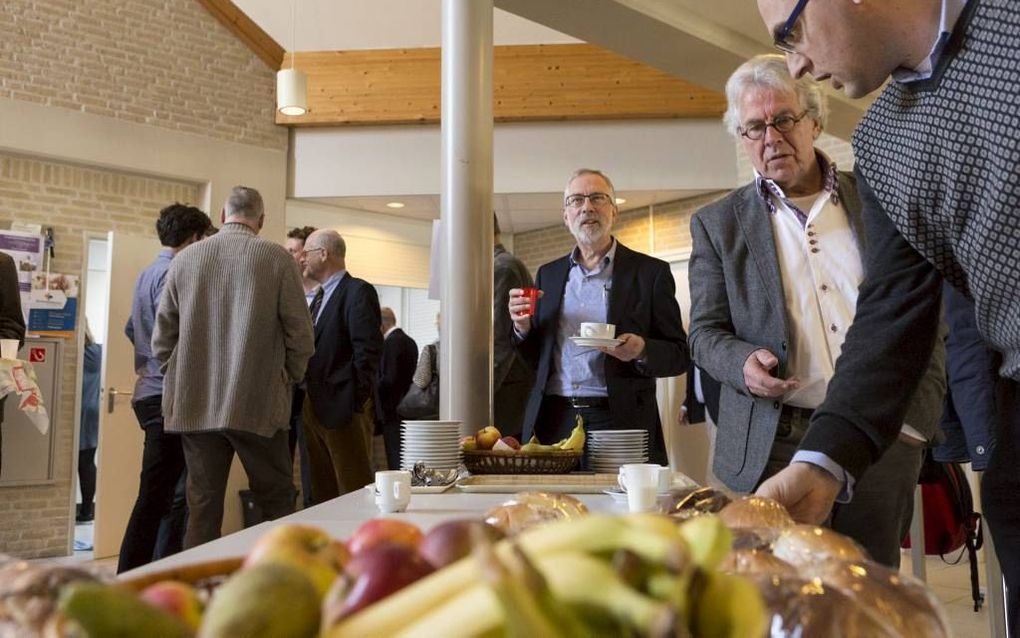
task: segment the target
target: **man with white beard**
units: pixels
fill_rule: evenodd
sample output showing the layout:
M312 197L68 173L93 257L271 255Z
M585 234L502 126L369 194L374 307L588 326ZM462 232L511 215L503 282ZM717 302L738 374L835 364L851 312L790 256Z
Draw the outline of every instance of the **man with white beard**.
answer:
M578 169L568 181L564 194L563 219L578 245L569 254L539 267L535 285L542 293L534 310L520 288L510 290L508 305L518 350L536 371L536 381L529 398L523 422L523 439L536 435L542 443L552 443L568 435L580 414L588 431L610 429L648 429L650 462L667 463L655 394L655 378L685 374L690 362L687 342L675 293L675 284L668 263L624 247L610 232L618 214L614 187L608 177L598 170ZM617 343L596 346L580 345L570 338L579 336L582 321L614 324Z

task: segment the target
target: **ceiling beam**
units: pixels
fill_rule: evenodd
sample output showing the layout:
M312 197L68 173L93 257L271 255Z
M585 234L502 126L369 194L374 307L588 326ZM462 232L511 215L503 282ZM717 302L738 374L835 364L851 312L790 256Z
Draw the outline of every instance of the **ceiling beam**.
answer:
M230 0L196 0L224 26L247 46L265 63L274 71L279 69L284 58L284 49L270 36L245 14Z
M595 44L711 90L722 91L729 76L739 65L754 55L772 51L766 43L725 27L684 7L682 2L665 2L659 0L494 0L499 8L587 42ZM843 94L826 89L830 104L828 132L847 140L871 100L851 100ZM748 11L755 11L753 3L746 3Z
M495 46L494 50L494 117L497 122L613 119L717 118L726 107L723 96L596 46L584 44ZM379 125L439 122L441 54L440 48L419 48L298 53L295 66L308 74L308 113L297 118L277 114L277 123L298 126ZM287 53L283 65L291 64Z

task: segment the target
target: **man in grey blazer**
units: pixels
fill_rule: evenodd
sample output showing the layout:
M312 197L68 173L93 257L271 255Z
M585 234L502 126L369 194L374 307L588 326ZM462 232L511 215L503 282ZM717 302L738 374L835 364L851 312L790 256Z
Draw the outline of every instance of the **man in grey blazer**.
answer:
M853 175L836 171L835 164L813 146L826 121L826 104L817 84L808 77L793 81L781 56L759 56L741 66L727 82L728 109L724 120L750 158L755 170L755 182L696 212L691 223L693 246L690 267L692 307L690 342L695 362L722 383L714 473L732 489L748 492L792 462L808 463L818 472L843 472L824 455L797 451L813 411L822 402L848 328L853 321L858 287L864 275L863 256L867 247ZM848 480L846 493L830 514L833 528L858 540L879 562L898 567L900 542L910 525L913 496L925 445L935 437L944 391L944 350L938 348L931 361L917 362L929 371L914 397L897 442L859 481Z

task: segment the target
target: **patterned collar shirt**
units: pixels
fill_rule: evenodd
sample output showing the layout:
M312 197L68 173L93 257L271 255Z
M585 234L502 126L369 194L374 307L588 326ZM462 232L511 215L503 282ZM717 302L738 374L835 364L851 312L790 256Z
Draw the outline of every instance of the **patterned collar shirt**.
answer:
M576 246L570 255L570 267L562 301L558 325L558 332L553 354L554 368L551 372L546 388L546 394L579 397L608 397L605 376L605 354L594 348L577 346L569 337L580 335L580 323L585 322L606 323L617 243L615 237L609 250L596 267L588 271L581 263L580 251Z

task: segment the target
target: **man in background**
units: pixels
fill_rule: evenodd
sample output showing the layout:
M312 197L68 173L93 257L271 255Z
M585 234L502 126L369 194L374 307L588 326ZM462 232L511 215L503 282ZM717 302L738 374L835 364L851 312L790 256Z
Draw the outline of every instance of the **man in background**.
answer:
M400 425L401 419L397 412L397 406L409 388L415 371L418 357L418 348L416 342L396 325L396 319L393 309L384 306L381 310L381 332L383 336L383 345L378 377L378 397L379 403L377 411L385 447L387 467L391 470L400 470L401 451L400 438Z
M308 362L303 419L311 463L313 500L317 504L363 487L374 479L371 459L375 412L372 404L383 343L378 295L372 285L349 274L346 268L346 244L335 230L324 229L313 232L306 241L302 259L305 276L320 284L310 307L314 328L314 354Z
M186 503L175 499L176 488L186 475L184 455L180 435L165 432L162 410L163 388L163 374L160 361L153 355L151 343L157 310L169 267L176 255L205 236L212 226L208 215L196 207L175 203L161 210L155 227L162 247L154 262L139 275L135 287L131 314L125 327L125 334L134 347L135 370L137 378L132 397L132 407L145 436L138 494L127 525L119 554L118 573L147 564L155 558L175 553L181 549L187 512ZM166 526L162 548L157 543L161 523Z
M217 234L176 255L168 271L152 337L153 356L164 365L163 413L166 431L181 434L188 475L187 484L188 521L184 544L186 549L217 538L221 533L224 499L231 461L236 453L245 469L250 487L267 521L293 512L295 498L287 436L293 385L304 377L307 362L314 349L311 324L297 266L282 246L258 237L266 216L261 195L251 187L233 187L221 214L222 226Z
M513 322L505 310L510 290L534 286L532 276L523 263L505 249L502 243L498 218L493 214L494 241L493 332L493 424L504 434L520 438L525 406L534 381L534 371L517 352L513 342Z
M0 252L0 339L17 339L19 343L19 348L24 344L25 328L24 316L22 310L17 268L13 259L5 253ZM0 400L0 452L2 452L2 425L6 396Z
M308 507L312 505L310 463L308 455L307 442L301 419L305 393L301 384L295 384L291 408L290 426L288 442L293 459L295 448L298 453L299 471L300 475L303 507ZM311 233L315 232L316 228L309 226L292 228L287 234L285 247L300 269L306 240ZM319 285L314 281L309 279L302 274L302 284L307 302L310 306Z

